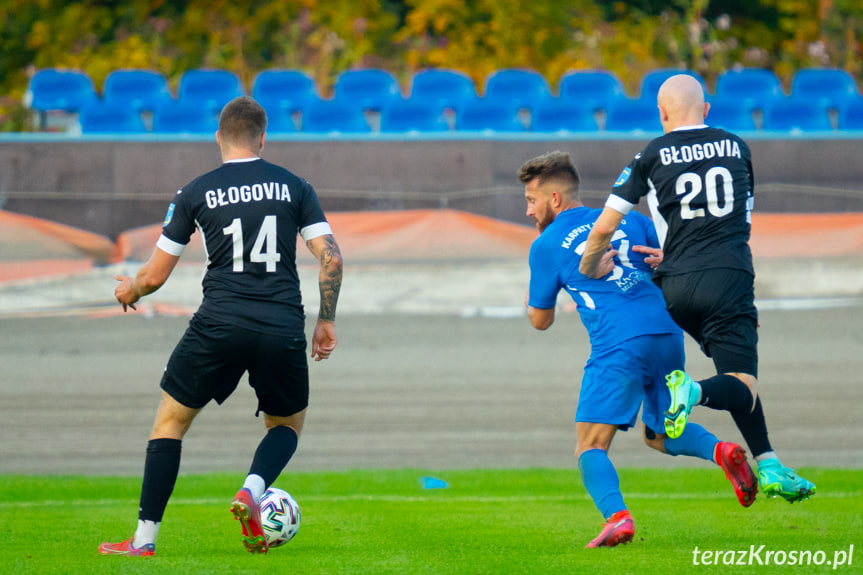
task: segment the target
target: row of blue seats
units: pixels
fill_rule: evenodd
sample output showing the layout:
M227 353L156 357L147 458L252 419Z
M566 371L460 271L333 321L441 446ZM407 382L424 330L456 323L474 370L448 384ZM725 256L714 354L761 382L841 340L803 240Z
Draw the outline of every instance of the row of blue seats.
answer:
M28 103L35 110L56 110L77 111L99 97L86 73L73 70L42 69L32 77L28 91ZM106 77L101 96L104 102L151 110L172 96L166 78L160 73L150 70L115 70ZM388 103L402 98L401 88L393 74L381 69L356 69L343 72L335 81L333 99L372 109L381 109ZM261 104L298 109L321 97L314 81L308 74L298 70L266 70L256 76L251 93ZM447 69L429 69L418 72L412 77L409 96L412 100L441 104L455 108L478 97L476 86L465 73ZM861 97L854 78L843 69L801 69L794 75L789 96L802 99L813 99L825 105L838 108L847 100ZM228 70L198 69L185 72L180 78L177 99L218 110L229 100L246 92L240 79ZM776 73L760 67L728 70L718 77L714 97L765 105L774 99L786 97ZM531 108L553 95L549 83L537 71L522 69L502 69L489 74L485 81L483 96L489 99L505 100L518 103L520 107ZM574 70L561 77L556 96L601 107L626 95L620 78L606 70ZM654 100L660 86L668 77L681 71L661 68L645 74L641 81L640 99ZM695 77L704 84L703 78L695 72L683 71Z
M299 127L286 117L301 110L303 131L369 131L358 118L357 110L374 110L382 113L382 131L432 130L449 129L441 110L446 109L456 113L455 129L525 130L522 118L513 118L512 109L531 110L530 129L542 131L589 131L599 129L590 111L607 111L606 130L658 129L654 97L663 81L679 71L666 69L649 72L642 80L640 99L627 98L619 78L606 70L573 71L562 78L554 98L546 79L533 70L501 69L487 76L483 98L478 96L473 80L456 70L431 69L418 72L412 79L409 99L404 99L394 76L382 69L347 70L337 78L333 100L322 100L312 78L298 70L267 70L256 76L251 94L269 110L272 131L294 131ZM81 112L83 131L101 131L99 118L116 118L116 131L142 131L141 120L134 117L141 109L154 111L153 130L160 132L210 131L214 116L227 101L245 92L237 76L225 70L190 70L182 75L176 100L171 94L163 75L149 70L117 70L107 76L101 97L94 91L92 81L82 72L45 69L33 76L28 93L29 105L35 110L61 110ZM795 75L790 96L786 96L776 75L770 70L746 68L722 73L712 96L714 124L720 119L729 129L755 129L753 110L764 110L764 129L832 129L828 108L840 110L839 129L855 129L860 97L854 78L839 69L802 69ZM319 112L328 112L333 118L318 126ZM200 120L183 120L194 107ZM787 116L788 128L782 127L782 117Z
M599 130L661 132L657 104L641 100L619 100L606 111L602 127L594 109L579 103L551 97L527 115L516 105L477 99L453 115L441 106L431 106L405 100L395 102L382 109L374 127L369 122L369 115L362 109L336 101L320 100L309 104L300 112L292 112L283 108L268 109L269 133L290 133L299 131L315 133L367 133L376 130L387 133L458 131L474 131L519 132L527 130L538 132L595 132ZM778 131L828 131L834 129L828 109L814 102L790 98L774 102L761 113L760 129ZM156 133L213 133L217 128L217 115L200 106L175 102L158 106L152 116L152 131ZM140 112L128 107L94 104L84 108L79 117L82 133L143 133L148 131ZM713 102L708 119L710 125L734 131L758 130L752 108L738 101L721 100ZM838 128L844 130L863 130L863 98L843 107L838 116Z

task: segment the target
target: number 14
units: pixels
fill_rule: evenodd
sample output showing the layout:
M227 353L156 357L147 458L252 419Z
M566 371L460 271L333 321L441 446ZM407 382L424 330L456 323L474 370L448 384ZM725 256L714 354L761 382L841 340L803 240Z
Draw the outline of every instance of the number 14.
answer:
M277 263L282 259L277 249L277 221L275 215L269 215L264 218L250 254L250 263L266 263L266 272L275 272ZM223 229L224 235L232 237L233 251L233 272L244 272L244 247L242 233L242 224L240 218L235 218L231 224Z

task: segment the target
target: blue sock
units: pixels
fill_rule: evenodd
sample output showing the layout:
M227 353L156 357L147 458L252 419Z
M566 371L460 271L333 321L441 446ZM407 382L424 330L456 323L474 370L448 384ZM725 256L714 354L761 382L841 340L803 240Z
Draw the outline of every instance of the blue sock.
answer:
M594 501L597 507L606 519L610 518L613 514L626 509L620 490L618 475L605 450L599 449L591 449L582 453L578 460L578 464L584 485Z
M667 453L673 456L680 455L684 455L698 457L713 462L713 456L715 447L719 441L714 435L703 427L695 423L689 422L686 426L682 435L676 439L666 438L664 442L664 446Z

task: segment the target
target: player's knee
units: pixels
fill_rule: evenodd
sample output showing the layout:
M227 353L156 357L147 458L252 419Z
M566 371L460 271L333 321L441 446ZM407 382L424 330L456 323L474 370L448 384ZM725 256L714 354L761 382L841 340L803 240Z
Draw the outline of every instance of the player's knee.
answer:
M584 452L596 449L600 449L604 451L608 452L608 446L596 445L577 445L574 454L577 461Z
M656 434L653 430L646 426L644 428L643 440L647 446L663 453L665 452L664 443L665 435Z
M649 447L653 449L662 453L665 453L664 442L664 436L661 438L657 438L652 440L645 438L644 439L645 444Z
M599 437L592 437L585 440L577 441L577 451L582 452L594 449L600 449L606 451L610 450L611 438Z
M751 374L740 372L729 372L725 375L730 375L741 381L750 391L752 398L752 403L750 409L750 413L755 410L757 399L757 378Z
M576 460L580 457L582 453L590 450L599 449L608 452L611 442L600 437L590 437L592 438L587 438L581 441L577 441L575 452Z
M182 440L189 427L189 426L178 423L170 422L155 423L151 430L150 439L171 439Z
M287 430L291 430L299 439L302 429L302 424L293 423L295 424L290 424L280 423L282 424L267 425L267 431L270 432L277 430L279 433L282 429Z
M264 412L264 423L268 431L276 427L286 427L292 429L298 436L301 434L304 422L306 410L304 409L301 411L289 416L273 416Z

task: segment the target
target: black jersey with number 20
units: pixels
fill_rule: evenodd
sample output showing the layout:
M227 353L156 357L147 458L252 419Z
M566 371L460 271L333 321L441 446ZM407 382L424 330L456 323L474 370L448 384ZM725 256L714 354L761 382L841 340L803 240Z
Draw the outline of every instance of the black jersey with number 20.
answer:
M296 260L298 232L306 241L331 232L316 194L310 184L283 168L259 158L246 161L226 162L216 169L194 180L177 192L166 217L158 247L169 253L179 255L195 230L199 228L207 253L207 270L202 283L204 299L195 316L203 320L236 325L261 332L297 337L304 334L304 319Z
M754 274L749 241L754 184L750 150L744 141L730 132L705 126L698 126L675 130L655 139L623 170L605 205L625 214L637 204L641 197L646 196L664 253L664 259L655 272L655 276L672 275L707 269L726 268L741 269Z

